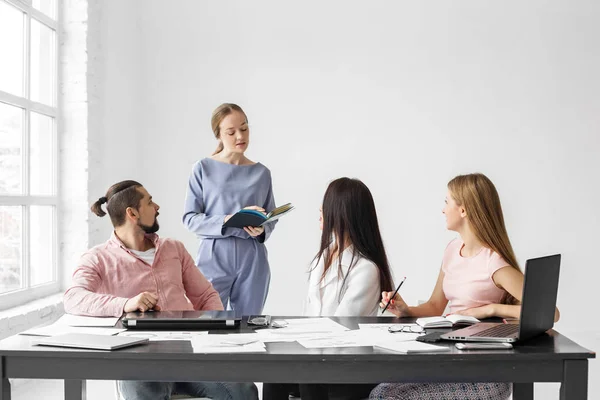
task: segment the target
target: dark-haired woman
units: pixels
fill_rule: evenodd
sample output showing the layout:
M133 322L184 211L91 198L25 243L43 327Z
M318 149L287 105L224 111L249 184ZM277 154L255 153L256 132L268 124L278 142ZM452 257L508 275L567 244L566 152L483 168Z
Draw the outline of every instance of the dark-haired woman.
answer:
M322 233L321 244L310 269L309 287L305 307L305 316L376 316L381 291L390 291L394 286L387 257L379 229L376 211L372 195L366 185L357 179L340 178L330 183L324 196L321 211L320 221ZM354 384L350 385L320 384L300 385L298 387L302 400L321 399L364 399L376 385ZM288 399L288 394L296 390L299 385L275 384L264 384L263 389L263 400L271 400Z

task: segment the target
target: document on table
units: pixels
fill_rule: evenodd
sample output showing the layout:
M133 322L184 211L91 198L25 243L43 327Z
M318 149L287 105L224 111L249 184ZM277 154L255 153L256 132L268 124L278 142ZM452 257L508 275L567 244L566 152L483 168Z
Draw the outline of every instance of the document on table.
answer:
M348 331L348 328L327 318L301 318L299 319L289 319L285 320L286 326L282 328L272 329L266 329L258 330L257 333L263 342L287 342L313 338L320 336L338 332Z
M249 333L245 334L216 334L194 337L191 341L191 343L195 353L235 353L258 352L266 352L266 348L264 344L256 333Z
M408 327L417 327L419 326L415 323L402 323L404 324L394 323L387 324L381 323L376 323L372 324L359 324L359 329L364 330L377 330L384 331L388 332L389 327L401 327L399 326Z
M194 337L208 335L208 331L147 331L130 330L119 333L119 336L135 337L142 338L147 338L151 341L170 341L174 340L179 341L191 341Z
M408 354L409 353L417 353L440 352L446 352L450 351L450 348L446 346L439 346L421 342L415 341L404 341L398 342L390 341L378 342L374 347L375 347L396 352Z
M299 344L306 348L326 348L349 347L374 346L375 344L391 340L399 342L402 341L414 341L420 334L410 333L391 333L377 329L364 329L362 330L356 330L326 334L319 334L297 340Z
M288 333L306 333L327 332L346 331L350 329L328 318L299 318L297 319L286 319L287 326L278 329L275 331L283 334Z
M373 342L372 338L357 330L348 331L325 334L321 334L313 335L313 337L301 339L297 340L299 344L306 348L325 348L348 347L372 346Z

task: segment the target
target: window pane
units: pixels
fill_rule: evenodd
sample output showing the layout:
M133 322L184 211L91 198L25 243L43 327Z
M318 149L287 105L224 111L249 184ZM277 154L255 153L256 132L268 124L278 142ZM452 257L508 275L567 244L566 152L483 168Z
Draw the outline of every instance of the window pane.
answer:
M22 224L22 206L0 206L0 293L4 293L13 290L21 288L22 244L21 228Z
M23 109L0 102L0 195L13 194L22 194L22 143L23 121Z
M54 98L55 76L55 39L54 31L32 18L31 23L31 99L38 102L53 106L55 103Z
M54 119L44 115L33 112L31 112L30 137L30 194L35 195L54 195L54 189Z
M31 276L30 274L31 287L37 285L50 282L54 280L54 272L53 274L54 264L53 246L54 236L54 207L50 206L30 206L30 258L29 256Z
M8 92L19 96L23 96L24 46L24 13L3 1L0 0L0 56L2 60L0 63L0 90Z
M56 19L56 1L54 0L33 0L32 5L34 8L40 11L45 14L51 18Z

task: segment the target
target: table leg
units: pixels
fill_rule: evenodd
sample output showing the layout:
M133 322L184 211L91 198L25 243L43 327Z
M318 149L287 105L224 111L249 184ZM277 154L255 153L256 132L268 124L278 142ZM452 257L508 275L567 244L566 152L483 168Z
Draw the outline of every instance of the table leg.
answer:
M564 363L563 378L560 391L560 400L587 400L588 384L588 362L587 358L582 360L565 360Z
M0 400L11 400L11 389L9 380L5 376L5 364L4 366L5 361L4 357L0 357Z
M86 380L69 380L65 379L64 384L65 400L86 400Z
M513 400L534 400L534 387L533 383L513 383Z

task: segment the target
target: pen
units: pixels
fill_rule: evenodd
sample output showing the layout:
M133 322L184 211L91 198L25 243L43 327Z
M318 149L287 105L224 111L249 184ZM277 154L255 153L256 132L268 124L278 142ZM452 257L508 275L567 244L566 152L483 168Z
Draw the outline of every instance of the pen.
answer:
M398 286L388 302L384 308L382 312L382 316L384 312L385 312L392 300L398 292L398 291L406 279L406 277L405 276Z

